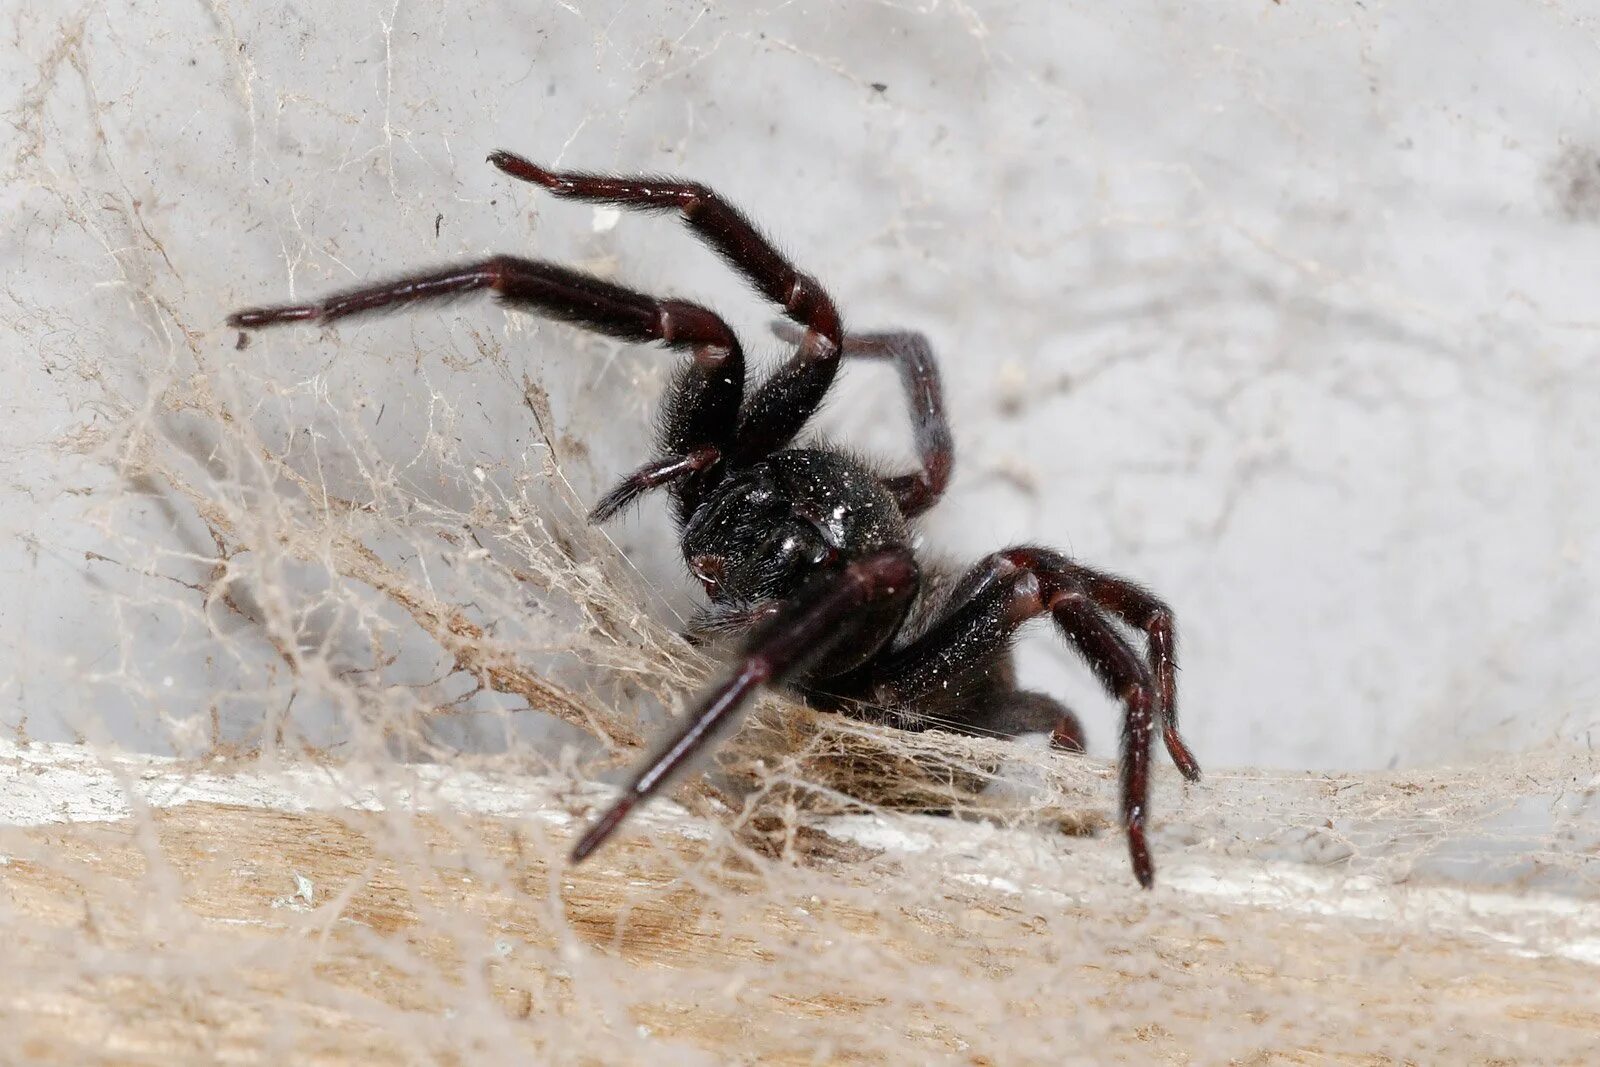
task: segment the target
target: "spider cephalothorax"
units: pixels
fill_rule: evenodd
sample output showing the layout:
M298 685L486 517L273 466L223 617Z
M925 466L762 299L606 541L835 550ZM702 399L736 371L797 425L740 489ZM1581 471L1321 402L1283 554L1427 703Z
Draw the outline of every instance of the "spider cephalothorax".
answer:
M681 181L557 172L503 151L489 157L503 172L567 198L645 210L673 210L792 321L778 328L795 352L783 366L748 390L742 348L732 330L711 310L685 301L657 299L551 263L502 256L411 275L304 304L242 310L229 317L230 326L252 328L299 321L327 323L347 316L488 289L512 306L634 342L656 341L691 354L669 387L657 442L659 457L625 478L596 505L590 519L603 522L650 488L666 487L674 498L685 560L711 601L695 624L699 633L741 633L744 643L734 670L705 696L573 850L579 861L603 843L636 805L658 792L700 751L730 730L751 694L763 684L785 684L814 704L911 729L941 728L1006 736L1046 731L1060 748L1082 751L1077 717L1051 697L1016 688L1009 641L1023 622L1048 614L1125 709L1121 754L1121 813L1136 877L1148 887L1154 876L1145 833L1151 749L1157 729L1179 769L1193 781L1200 769L1177 732L1173 619L1168 607L1140 586L1033 545L995 552L958 578L913 557L909 522L937 501L949 479L954 454L933 353L920 333L845 333L832 300L818 282L790 265L739 212L704 185ZM789 447L820 404L843 358L888 360L897 368L908 397L921 470L892 476L835 447ZM1144 635L1143 656L1120 633L1119 623Z
M810 577L830 570L848 554L906 544L910 532L893 497L860 464L838 452L819 449L792 449L779 452L750 467L733 471L705 492L683 526L682 547L685 560L706 588L711 604L694 626L700 632L727 631L743 620L761 616L797 595Z

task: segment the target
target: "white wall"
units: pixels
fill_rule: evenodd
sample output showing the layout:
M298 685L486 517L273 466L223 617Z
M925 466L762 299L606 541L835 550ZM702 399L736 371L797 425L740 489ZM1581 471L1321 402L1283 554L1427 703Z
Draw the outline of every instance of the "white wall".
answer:
M371 413L373 446L425 482L431 421L448 407L454 449L494 470L529 461L532 431L512 381L535 374L592 456L566 473L589 494L637 460L666 358L512 320L485 303L343 330L336 340L294 330L236 352L221 319L231 307L495 249L572 261L643 287L713 301L756 342L770 314L668 221L604 216L534 196L481 162L494 146L575 167L678 172L717 184L832 287L853 325L922 327L940 349L960 453L955 487L927 528L927 543L964 558L1022 539L1053 543L1160 589L1181 615L1187 728L1204 764L1351 767L1444 761L1586 735L1600 706L1595 664L1600 384L1600 32L1578 5L1462 4L995 5L470 3L446 5L99 5L68 15L37 6L9 15L0 229L0 324L11 369L4 400L0 718L40 737L87 729L143 745L151 706L197 715L227 679L207 652L214 635L158 602L204 571L194 523L177 509L109 493L102 464L64 456L59 435L113 417L102 398L146 396L148 382L245 363L258 377ZM855 444L909 454L891 378L849 372L821 425ZM1046 632L1024 649L1029 680L1078 699L1104 752L1115 727L1081 668ZM691 605L657 507L616 533L672 605ZM103 560L133 543L171 568L152 578ZM329 438L306 446L317 464L336 471L353 450ZM505 339L518 365L482 367L481 338Z

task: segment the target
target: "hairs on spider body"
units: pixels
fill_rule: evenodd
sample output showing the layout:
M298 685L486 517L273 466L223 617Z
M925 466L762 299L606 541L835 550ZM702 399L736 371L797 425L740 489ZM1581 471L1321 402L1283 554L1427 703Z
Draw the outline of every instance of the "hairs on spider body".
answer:
M761 685L787 685L814 705L911 729L943 728L1005 737L1047 731L1058 748L1082 752L1082 730L1075 715L1051 697L1017 688L1009 644L1022 623L1047 615L1124 709L1120 762L1120 813L1136 878L1147 888L1154 880L1146 832L1151 754L1157 731L1182 774L1194 781L1201 772L1177 730L1175 632L1171 609L1142 586L1029 544L994 552L958 577L920 563L911 550L910 522L940 499L955 458L934 355L922 334L912 332L846 333L832 299L818 282L793 266L733 207L705 185L677 180L559 172L501 150L489 158L501 171L564 198L651 211L673 211L789 318L777 331L795 350L779 369L748 388L742 347L730 327L711 310L686 301L655 298L555 264L504 255L414 274L307 303L240 310L227 321L242 330L295 322L329 323L351 316L489 290L513 307L635 343L656 342L689 355L668 386L657 436L657 457L620 481L593 509L591 520L604 522L650 489L668 490L680 525L683 556L711 600L694 625L701 634L742 634L743 646L733 667L638 769L620 796L575 845L574 860L582 860L605 842L635 807L658 793L741 721L741 710ZM914 471L886 476L836 447L793 447L793 442L821 403L843 359L885 360L897 369L907 398L920 466ZM1145 648L1130 645L1119 625L1141 633Z

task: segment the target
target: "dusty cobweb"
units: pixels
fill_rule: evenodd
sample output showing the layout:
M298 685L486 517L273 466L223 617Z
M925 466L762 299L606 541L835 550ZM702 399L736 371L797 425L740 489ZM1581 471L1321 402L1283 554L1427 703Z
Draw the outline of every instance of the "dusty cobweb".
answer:
M6 292L21 414L6 430L18 519L0 836L9 959L0 992L8 1032L30 1061L960 1061L1578 1058L1593 1045L1597 820L1590 559L1594 323L1563 262L1592 242L1591 132L1560 108L1570 86L1526 74L1527 112L1462 135L1450 91L1410 80L1429 29L1274 7L1204 25L1135 4L1125 25L1020 5L978 14L961 5L634 11L580 3L514 16L470 4L446 14L217 7L202 24L134 10L22 15L6 214L20 266ZM763 362L776 352L762 306L668 223L545 205L475 162L500 144L576 165L690 172L729 190L838 291L853 321L925 327L943 352L964 478L924 532L928 549L969 556L1021 538L1050 540L1156 584L1180 609L1186 717L1210 773L1190 788L1163 764L1153 800L1158 889L1138 892L1115 826L1114 710L1047 634L1024 648L1024 673L1079 705L1095 740L1087 760L991 739L888 731L767 696L716 762L583 867L564 857L621 772L724 664L680 636L694 601L659 506L602 531L583 521L599 490L640 459L669 360L469 302L335 331L292 329L243 340L220 324L231 308L487 251L526 251L725 309ZM907 454L893 383L852 373L822 427L863 447ZM1530 40L1594 42L1592 31L1549 12L1520 26ZM1467 20L1452 47L1481 60L1503 32Z

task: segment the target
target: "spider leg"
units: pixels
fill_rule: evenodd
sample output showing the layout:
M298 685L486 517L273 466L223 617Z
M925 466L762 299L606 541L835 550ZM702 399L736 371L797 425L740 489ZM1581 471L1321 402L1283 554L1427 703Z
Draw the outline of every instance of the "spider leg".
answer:
M720 461L721 451L714 446L706 446L679 456L673 456L644 465L614 486L589 513L589 523L596 525L602 524L629 505L641 494L651 489L680 480L688 475L702 473Z
M419 273L332 294L316 302L245 309L228 316L229 325L247 330L295 322L331 323L353 316L444 300L488 290L510 306L630 342L660 342L671 348L692 350L693 358L674 378L664 409L661 446L668 457L635 473L605 496L590 517L597 522L609 517L643 491L671 482L680 490L680 508L693 507L681 498L686 487L730 450L743 397L744 361L741 347L731 328L711 310L686 301L657 299L564 267L510 256L497 256L480 261Z
M1144 888L1153 886L1153 867L1146 835L1151 747L1154 730L1154 691L1146 664L1081 592L1058 591L1052 599L1050 610L1061 631L1082 653L1108 692L1122 700L1125 710L1120 749L1120 810L1135 876Z
M1176 680L1176 633L1171 608L1153 594L1133 582L1079 565L1074 565L1079 580L1088 596L1100 607L1146 635L1149 668L1155 682L1158 713L1164 743L1174 763L1189 781L1198 781L1201 776L1200 765L1178 732Z
M1060 701L1044 693L1018 689L1010 689L997 696L984 715L984 723L987 728L1003 736L1015 736L1027 733L1051 733L1052 746L1060 750L1082 754L1087 751L1084 731L1078 717Z
M1121 816L1136 877L1146 888L1153 883L1153 870L1145 830L1148 803L1150 752L1158 715L1159 686L1150 668L1099 609L1089 583L1094 576L1055 551L1027 545L995 553L973 568L959 584L946 614L918 639L865 669L852 685L874 703L890 707L915 707L919 701L959 688L979 664L994 664L1021 623L1049 612L1062 633L1084 657L1106 690L1124 705L1120 768ZM1057 747L1082 750L1081 732L1075 717L1068 713L1057 720L1052 738ZM986 705L971 708L955 725L975 729L991 727L992 709Z
M638 770L615 802L578 841L572 854L574 862L583 860L603 844L636 806L653 796L689 767L695 756L731 734L740 721L739 710L762 684L780 684L806 671L845 641L860 638L872 615L866 608L890 610L909 601L917 589L918 573L908 548L884 549L861 558L839 570L820 575L751 634L737 668L701 699L685 720Z
M743 214L706 185L674 179L603 175L550 170L504 150L492 153L488 160L507 175L538 185L560 198L647 211L679 211L694 232L805 330L795 355L754 390L743 412L730 458L734 466L745 465L786 446L815 412L837 372L843 330L837 308L820 283L788 262Z
M954 445L943 402L942 388L936 360L926 337L918 332L892 332L847 334L843 341L843 357L892 361L900 376L911 416L915 445L923 467L920 472L884 478L884 485L896 499L904 516L911 518L929 509L941 497L950 479L954 460ZM804 336L787 322L774 322L773 332L786 341L797 344Z

